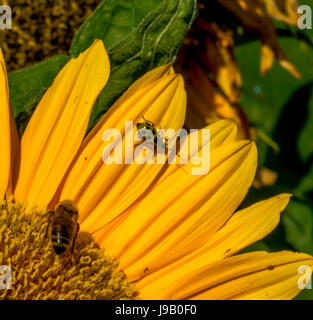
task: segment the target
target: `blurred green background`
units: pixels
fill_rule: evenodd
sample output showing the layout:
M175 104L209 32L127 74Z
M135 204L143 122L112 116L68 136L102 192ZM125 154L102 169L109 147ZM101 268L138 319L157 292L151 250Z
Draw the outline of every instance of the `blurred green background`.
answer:
M244 205L281 192L288 192L294 195L282 216L281 224L275 231L263 240L255 244L245 251L260 250L275 251L284 249L305 252L313 255L313 30L302 30L295 28L288 28L282 24L276 23L278 29L279 41L284 51L304 77L298 81L276 63L265 77L261 77L259 72L260 50L260 41L247 42L236 47L235 51L243 77L242 106L252 124L260 131L272 139L279 147L279 152L275 152L268 144L261 139L257 139L259 154L259 166L265 166L278 173L278 180L274 186L258 189L251 189ZM303 290L296 299L313 299L313 290ZM313 3L309 1L299 1L303 3Z

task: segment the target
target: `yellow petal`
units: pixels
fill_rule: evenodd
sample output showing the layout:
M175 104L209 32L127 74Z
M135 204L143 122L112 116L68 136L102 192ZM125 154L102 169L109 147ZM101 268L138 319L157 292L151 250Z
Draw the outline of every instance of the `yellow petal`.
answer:
M288 60L286 56L282 50L278 45L276 42L278 41L276 36L275 36L271 39L271 43L269 40L263 41L261 49L261 60L260 71L262 75L265 75L272 67L274 62L275 56L280 64L280 65L293 75L296 78L300 79L303 77L302 76L295 66Z
M175 76L175 73L171 65L166 65L154 69L143 76L133 83L131 87L119 98L109 110L96 125L87 137L84 139L82 147L84 148L97 134L100 134L99 131L103 132L103 126L106 125L106 128L116 128L113 126L120 122L120 124L124 125L120 119L123 118L125 119L125 113L129 104L128 99L132 103L137 102L136 99L142 98L148 91L154 85L161 79L166 79L168 85L171 78L166 76ZM163 90L159 88L159 94ZM120 108L121 104L124 107ZM149 99L149 96L146 97ZM151 119L148 120L152 121Z
M76 59L71 59L58 75L53 84L46 92L35 111L23 135L21 146L21 168L14 195L17 201L27 201L33 205L44 206L49 204L53 197L67 170L75 156L80 146L86 131L91 111L95 101L107 82L109 76L110 68L108 56L102 42L98 40Z
M210 264L205 267L200 267L196 269L190 269L190 265L181 265L181 267L163 277L147 283L143 286L138 282L137 287L139 290L141 299L222 299L290 299L297 295L300 291L298 286L298 282L302 274L298 273L299 267L305 265L312 269L313 263L313 259L310 255L284 251L277 253L255 252L236 256Z
M219 230L198 249L169 265L153 273L145 280L143 280L142 284L146 283L173 271L178 269L182 265L189 265L190 269L199 268L208 264L225 258L235 254L247 246L263 238L273 230L279 222L281 213L287 205L289 201L290 195L286 194L282 194L267 200L259 202L245 209L239 211L234 214L220 230ZM149 263L149 259L145 258L125 270L129 277L136 279L135 273L142 267L141 276L147 276L153 269ZM168 252L169 256L173 253Z
M210 130L210 140L206 142L210 144L210 150L212 150L226 144L236 141L238 134L238 127L235 121L228 119L224 119L215 122L202 129ZM188 158L190 159L200 151L203 147L201 134L199 134L195 131L188 135L188 139L182 144L182 150L185 143L189 143L189 151ZM168 166L165 171L162 175L155 186L155 187L168 177L170 175L179 169L180 167L169 165ZM178 153L176 159L176 163L181 163L185 158L184 156ZM192 136L198 134L198 139L198 145L194 143Z
M211 150L215 149L223 144L227 144L236 141L237 138L238 128L235 122L228 119L223 119L225 120L220 120L210 125L205 128L210 130L210 146ZM107 224L105 227L101 228L94 233L94 235L99 244L103 239L107 237L109 232L110 232L119 226L134 209L133 208L128 210L123 215L123 216L116 219L111 223ZM164 180L170 175L180 169L182 167L173 165L168 165L165 172L163 173L161 177L151 189L152 190L158 186ZM198 145L198 151L202 146L202 141L199 134ZM142 181L146 181L147 176L142 175ZM193 145L190 145L190 153L193 153ZM177 164L182 159L177 156ZM150 173L151 176L151 170Z
M261 56L260 73L264 76L272 67L274 62L275 56L275 55L272 49L269 45L265 43L265 44L262 45L261 50Z
M229 220L199 251L206 252L206 258L207 262L221 259L233 255L245 247L263 238L272 231L278 224L280 220L280 215L287 205L291 195L287 194L283 194L261 201L249 207L235 213Z
M299 16L297 12L298 6L298 0L275 0L273 1L264 1L267 11L271 16L277 20L283 21L285 23L293 25L297 25Z
M178 170L146 195L121 225L102 241L101 245L106 248L108 254L119 257L121 268L126 271L133 266L132 275L132 280L141 276L147 262L151 272L193 251L203 243L222 226L238 206L245 196L252 182L256 167L256 148L254 144L246 141L240 141L212 150L211 170L207 175L199 176L189 176L182 170Z
M203 129L210 130L210 139L209 141L211 150L215 149L222 146L236 141L238 136L238 126L235 121L228 119L223 119L215 122L203 128ZM191 158L197 153L204 147L202 144L201 134L198 134L198 145L194 144L192 138L193 135L197 135L197 132L201 133L201 129L200 131L195 131L191 132L188 139L189 147L189 158Z
M0 95L1 99L0 104L0 115L1 113L0 122L0 148L1 152L0 161L0 198L3 198L8 188L11 166L11 149L10 144L11 140L10 127L10 114L9 91L7 77L3 55L1 48L0 50Z
M223 119L216 122L211 125L210 125L205 129L210 129L210 147L212 150L216 148L221 146L223 144L227 144L236 141L238 133L238 127L235 121L227 119Z
M224 145L231 143L236 141L238 136L238 127L235 121L228 119L224 119L215 122L202 129L210 130L210 137L209 142L210 146L210 150L213 150ZM193 142L192 136L198 132L202 133L200 129L200 131L194 131L190 133L188 141L189 145L189 158L192 159L199 151L205 147L202 143L201 134L198 134L198 145Z
M18 133L13 113L12 108L10 111L11 138L11 171L9 183L6 195L8 196L12 195L17 182L20 166L20 142Z
M1 152L0 159L0 198L3 198L6 193L10 194L12 188L13 180L18 169L17 156L18 158L18 147L19 145L16 127L12 111L10 107L8 81L5 63L3 53L0 47L0 148Z
M156 68L145 74L132 84L129 88L114 104L111 109L110 107L110 113L113 113L115 109L116 109L140 89L152 83L153 82L158 80L167 75L172 75L176 74L171 64L168 64L163 66ZM97 131L101 126L101 121L100 121L94 130Z
M124 164L104 164L102 157L103 151L106 147L106 142L102 141L105 130L113 128L122 133L124 139L121 143L123 147L126 138L133 138L131 133L125 134L125 121L133 121L134 128L138 122L144 122L143 117L154 123L156 128L172 128L177 131L183 125L186 108L186 96L183 80L181 76L174 74L170 66L165 66L152 71L139 80L112 107L87 138L67 178L61 194L61 200L67 198L74 199L78 205L80 212L80 221L82 230L93 232L108 224L116 218L141 196L150 185L164 165L138 164L134 163L130 165Z

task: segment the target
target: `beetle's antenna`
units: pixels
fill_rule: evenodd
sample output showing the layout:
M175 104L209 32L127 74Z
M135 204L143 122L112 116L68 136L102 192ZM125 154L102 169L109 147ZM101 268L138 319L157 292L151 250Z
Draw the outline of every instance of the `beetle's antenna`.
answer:
M154 126L154 123L153 122L146 119L145 118L143 114L142 116L143 120L147 123L149 123L149 124Z

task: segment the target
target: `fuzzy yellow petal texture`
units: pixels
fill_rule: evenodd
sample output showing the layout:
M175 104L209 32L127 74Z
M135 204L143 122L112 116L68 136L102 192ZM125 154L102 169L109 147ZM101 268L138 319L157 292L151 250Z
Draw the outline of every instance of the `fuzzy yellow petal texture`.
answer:
M298 284L301 274L298 273L299 267L306 265L311 269L313 265L313 258L306 254L284 251L276 253L269 253L260 251L234 256L205 266L190 270L190 266L182 266L164 277L159 278L155 281L151 281L146 285L140 288L140 299L152 299L156 296L155 292L159 292L158 299L197 299L201 300L206 299L222 300L233 299L290 299L296 296L300 291ZM185 272L188 268L189 272Z
M185 170L178 169L158 184L140 201L121 224L106 235L101 241L101 246L105 247L111 255L120 258L120 266L133 281L147 274L147 269L151 272L189 253L205 242L210 235L215 233L229 218L244 198L253 180L256 168L256 160L257 154L255 144L248 141L237 141L215 149L211 153L211 166L209 174L198 176L187 174ZM191 163L185 166L187 170Z
M48 205L53 198L67 170L79 149L87 128L92 108L98 96L108 81L110 70L109 58L103 45L102 41L96 40L91 47L74 59L70 60L57 76L52 85L46 92L36 109L23 135L21 145L21 166L14 196L17 201L27 201L32 205L42 207Z
M188 277L189 270L196 270L205 267L209 264L226 258L238 252L247 246L263 238L273 230L278 224L280 220L280 215L289 202L290 194L282 194L257 203L249 207L234 213L232 217L227 221L225 225L212 236L207 238L206 242L196 250L174 262L140 280L137 284L138 290L159 279L168 277L174 272L178 270L179 278ZM175 281L178 279L172 279L168 278L168 281Z
M14 164L17 164L18 158L19 141L13 114L10 106L10 102L8 82L7 73L3 54L0 46L0 148L1 152L0 157L0 200L8 191L9 195L12 191L12 185L16 177L17 170L14 171Z
M171 65L166 65L150 72L136 82L112 107L87 137L69 173L61 194L61 200L69 198L75 200L80 209L80 221L82 230L93 232L110 223L137 200L148 188L162 169L164 164L139 164L135 161L130 165L125 163L126 156L129 160L134 155L135 160L137 159L132 148L123 152L121 164L114 163L108 164L104 162L110 156L111 145L106 141L112 128L121 133L121 140L116 142L116 146L125 149L126 141L132 146L137 123L147 120L152 122L157 129L161 128L166 129L170 128L177 130L181 128L184 122L186 109L186 94L182 77L174 73ZM132 122L133 130L125 130L125 121ZM104 158L103 154L108 154Z

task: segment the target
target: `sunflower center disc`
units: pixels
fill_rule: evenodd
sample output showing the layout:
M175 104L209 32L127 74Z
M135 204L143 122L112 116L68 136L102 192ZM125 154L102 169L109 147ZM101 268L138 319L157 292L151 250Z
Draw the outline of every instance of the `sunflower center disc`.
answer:
M103 249L99 249L89 233L79 233L76 248L74 252L74 262L73 266L69 256L60 257L55 254L48 239L44 239L48 218L47 212L34 210L29 214L25 214L26 205L22 203L15 203L11 200L1 200L0 205L0 265L8 266L11 271L11 289L7 288L0 290L0 299L51 299L55 300L62 299L70 300L75 299L102 299L106 300L135 299L136 295L135 286L125 276L122 272L116 270L118 262L104 255ZM4 269L0 274L1 278L8 269Z

